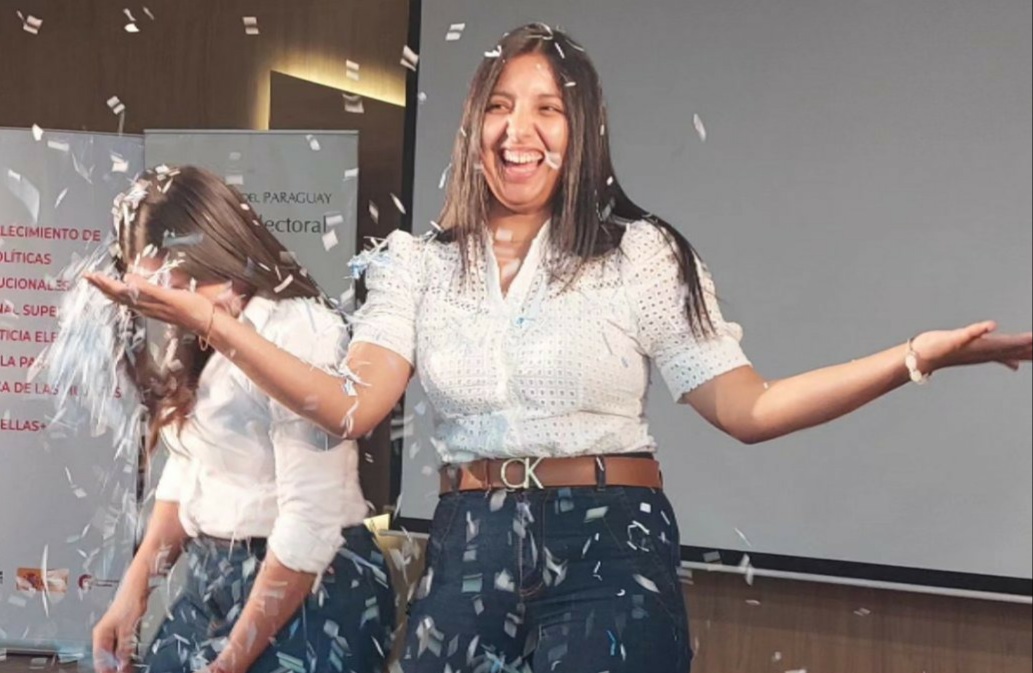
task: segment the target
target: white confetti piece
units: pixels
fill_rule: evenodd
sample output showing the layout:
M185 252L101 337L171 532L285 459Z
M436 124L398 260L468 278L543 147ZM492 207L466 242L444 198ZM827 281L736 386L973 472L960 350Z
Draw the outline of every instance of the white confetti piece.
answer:
M13 170L8 169L6 176L6 183L8 188L25 206L29 213L34 224L38 221L40 205L40 195L39 191L29 180Z
M145 14L146 14L152 21L156 19L150 9L146 6L143 6L142 9Z
M496 46L495 49L484 52L485 58L497 58L501 56L502 50L501 46Z
M545 164L554 170L559 170L560 166L561 168L562 157L559 153L553 152L547 152L544 159Z
M42 19L39 18L32 15L29 15L23 19L23 30L34 35L37 35L42 25ZM17 12L20 18L22 16L21 12Z
M374 223L379 223L379 208L374 202L370 201L368 207L368 211Z
M450 25L445 37L446 41L458 41L461 37L466 25L465 23L454 23Z
M427 95L426 93L422 91L418 93L417 98L419 104L421 104L425 103L427 99Z
M403 204L399 198L395 194L391 193L390 196L396 208L402 215L406 215L406 210Z
M652 512L652 508L650 504L651 503L649 503L644 502L640 504L640 511L644 513L650 513Z
M125 32L130 33L139 33L139 29L135 22L129 22L124 27Z
M707 132L702 120L698 114L694 114L693 119L693 124L699 138L700 138L701 142L705 142L707 138Z
M871 614L870 610L862 607L854 611L854 614L860 616L865 617Z
M115 152L111 152L110 157L112 161L111 173L126 173L129 168L129 161Z
M274 292L278 294L288 287L293 280L293 274L288 274L286 278L284 278L282 282L274 288Z
M584 522L586 523L600 519L606 516L608 510L608 506L600 506L602 507L591 508L586 511Z
M511 576L507 570L503 570L496 574L494 584L495 588L501 591L514 592L516 588L515 584Z
M660 593L659 589L655 583L650 579L638 574L634 574L633 578L637 583L646 589L652 592L656 593Z
M404 45L402 52L401 65L415 72L417 68L419 57L408 45Z
M716 551L708 551L703 554L703 559L705 563L712 563L721 564L721 559L720 552Z
M257 18L253 16L244 16L242 19L246 35L259 35L259 29L257 23Z
M326 251L328 251L337 246L339 242L335 230L330 230L323 234L322 239L323 244Z
M359 72L360 68L359 64L355 62L350 60L346 60L346 76L350 79L356 81L360 81L360 74Z
M111 96L106 102L108 106L111 110L113 114L118 115L122 114L125 110L125 106L120 100L118 96Z
M339 212L334 212L326 213L324 216L324 222L327 227L336 227L344 222L344 216Z
M68 142L51 139L47 140L47 148L66 153L70 151L70 146Z
M744 574L746 583L751 586L753 585L754 571L750 558L748 554L744 554L737 568Z
M34 138L37 142L41 140L44 132L42 128L36 124L33 124L32 129L32 134Z
M755 607L761 605L761 601L754 599L748 599L745 601L747 605L753 606Z
M308 134L304 137L308 143L311 150L314 151L320 151L321 146L317 138L312 134Z
M344 180L355 179L359 176L359 168L351 168L345 170L344 175Z
M349 113L358 114L364 113L364 109L362 96L356 94L342 93L344 103L345 111Z
M739 529L735 528L734 530L737 535L742 541L746 546L752 548L753 546L745 534Z

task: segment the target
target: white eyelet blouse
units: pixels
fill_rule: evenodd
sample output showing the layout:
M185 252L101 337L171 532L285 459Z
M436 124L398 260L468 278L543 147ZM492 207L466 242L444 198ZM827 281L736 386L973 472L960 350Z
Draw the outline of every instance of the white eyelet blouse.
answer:
M435 412L434 444L443 463L459 463L485 457L500 458L624 453L656 450L643 414L652 359L675 399L718 375L749 363L740 346L740 326L724 321L715 300L712 278L700 263L706 305L717 335L703 340L692 334L684 308L685 290L674 253L660 230L648 222L629 224L618 252L591 264L570 288L549 281L543 263L549 224L543 226L505 296L500 287L498 268L490 245L463 281L458 245L417 238L399 230L388 236L386 252L371 257L367 272L368 300L354 317L352 343L366 342L390 349L413 364Z

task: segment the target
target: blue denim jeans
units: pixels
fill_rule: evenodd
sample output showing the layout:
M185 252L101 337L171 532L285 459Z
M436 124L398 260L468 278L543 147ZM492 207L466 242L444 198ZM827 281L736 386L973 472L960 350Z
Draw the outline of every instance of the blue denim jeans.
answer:
M380 673L390 646L390 637L394 627L395 603L383 558L371 533L363 525L344 530L345 542L322 577L321 588L311 594L248 671L254 673L278 671L364 673ZM196 670L214 659L219 643L228 636L252 590L259 564L266 554L264 541L233 544L196 537L187 546L188 579L183 591L172 606L143 662L148 673L184 673Z
M540 490L448 493L440 498L431 526L426 570L410 606L407 639L401 662L405 673L653 673L688 673L692 657L686 611L676 570L680 561L679 534L671 507L663 492L644 488L610 486L603 488L549 488Z

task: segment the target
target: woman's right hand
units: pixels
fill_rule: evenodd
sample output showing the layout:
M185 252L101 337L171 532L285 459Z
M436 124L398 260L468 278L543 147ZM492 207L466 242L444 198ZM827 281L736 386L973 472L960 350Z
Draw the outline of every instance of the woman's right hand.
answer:
M163 287L149 282L143 277L133 274L126 274L124 281L97 273L85 274L86 280L96 287L114 302L125 305L144 316L183 328L196 334L203 334L210 322L214 308L213 303L199 293L186 290Z
M124 585L106 612L92 630L92 645L94 669L99 673L121 673L133 670L132 662L137 644L137 632L139 623L146 610L147 604L147 590Z

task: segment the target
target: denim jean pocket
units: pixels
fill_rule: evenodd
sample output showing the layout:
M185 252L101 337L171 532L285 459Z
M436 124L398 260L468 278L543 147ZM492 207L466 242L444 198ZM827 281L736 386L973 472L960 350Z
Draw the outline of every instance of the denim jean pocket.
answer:
M684 619L684 604L677 570L680 565L680 550L677 526L669 504L662 492L644 488L630 487L610 487L605 490L608 499L613 506L614 516L608 517L610 530L617 544L624 550L632 572L640 577L636 579L644 588L658 594L661 601L674 616Z
M444 565L448 556L445 549L450 546L450 535L459 511L463 508L463 493L451 493L442 496L435 508L429 529L429 535L426 551L426 561L423 574L417 585L414 599L418 600L425 597L433 587L434 576L440 577L444 576Z

